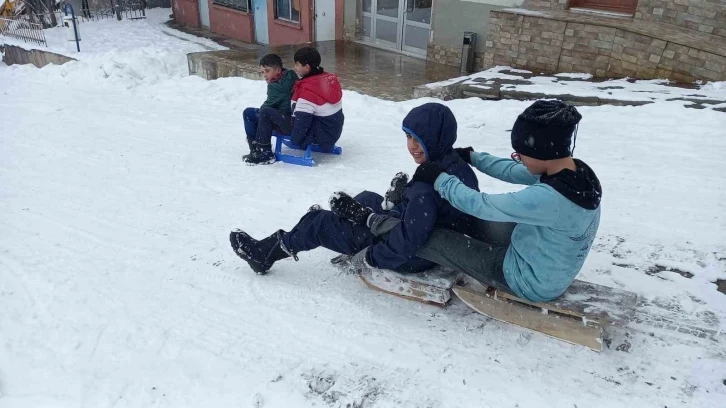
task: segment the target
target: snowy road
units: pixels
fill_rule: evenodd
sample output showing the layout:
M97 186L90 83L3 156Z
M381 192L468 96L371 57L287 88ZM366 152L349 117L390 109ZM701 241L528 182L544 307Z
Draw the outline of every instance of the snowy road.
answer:
M675 102L636 107L583 107L576 154L594 168L603 183L603 220L598 240L580 278L637 292L643 299L639 313L644 320L613 333L611 347L599 354L475 315L459 302L444 310L373 292L352 276L341 275L327 262L333 253L321 249L277 264L268 276L255 276L230 250L226 234L238 226L259 237L293 225L312 203L326 204L331 191L383 190L397 170L414 171L399 124L407 111L425 100L391 103L347 91L343 99L346 116L342 157L324 158L316 169L293 166L246 167L240 161L244 148L241 110L261 103L265 83L240 79L206 80L182 76L178 55L157 56L147 49L43 69L0 66L0 301L0 407L299 407L314 406L409 407L512 407L721 406L726 396L726 299L713 282L726 278L726 186L723 182L726 114L710 110L685 109ZM473 99L447 102L459 119L459 145L508 156L510 124L529 103L515 101L487 102ZM705 338L657 327L659 317L703 330ZM508 186L480 176L482 191L510 191ZM694 275L663 271L667 266Z

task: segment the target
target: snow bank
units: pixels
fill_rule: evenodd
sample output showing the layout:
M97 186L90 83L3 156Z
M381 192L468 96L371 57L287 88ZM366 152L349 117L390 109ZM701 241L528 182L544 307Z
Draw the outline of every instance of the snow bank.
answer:
M105 57L107 53L131 52L142 49L180 53L184 54L198 51L227 49L208 39L193 36L167 27L164 23L169 20L171 9L167 8L156 8L146 10L146 19L135 20L125 19L118 21L114 18L91 21L79 22L80 39L80 52L77 52L75 41L67 41L66 27L57 27L44 30L48 46L27 43L11 37L0 37L6 43L29 49L39 49L46 50L81 60Z

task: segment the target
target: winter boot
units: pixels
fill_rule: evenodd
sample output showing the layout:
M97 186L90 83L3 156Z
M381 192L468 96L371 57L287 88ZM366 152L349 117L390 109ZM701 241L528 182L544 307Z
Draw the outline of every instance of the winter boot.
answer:
M246 138L247 143L249 148L249 153L245 155L242 156L243 161L245 161L245 163L250 156L251 158L252 152L253 154L255 144L256 144L254 140L249 138Z
M276 161L274 152L271 149L271 144L262 144L256 143L253 147L252 153L243 160L249 165L265 165L274 163Z
M339 216L347 219L356 224L367 226L368 217L374 212L369 208L364 207L352 197L343 192L336 192L329 198L329 204L332 212Z
M385 209L389 210L402 202L403 198L403 192L408 182L408 176L405 172L400 172L395 175L390 184L390 187L385 194L385 200L383 206Z
M281 241L283 231L279 230L265 239L258 241L253 238L243 231L239 230L235 230L230 233L230 242L233 249L240 258L246 261L257 274L265 274L272 266L277 261L293 255L284 249Z

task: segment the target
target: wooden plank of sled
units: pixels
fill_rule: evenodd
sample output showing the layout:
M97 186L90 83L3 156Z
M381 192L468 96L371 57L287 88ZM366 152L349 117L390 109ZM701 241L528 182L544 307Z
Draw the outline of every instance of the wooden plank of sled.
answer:
M426 272L405 274L383 269L374 269L370 268L362 271L359 275L366 285L374 289L390 294L408 299L444 307L451 298L451 288L462 278L460 273L440 268L435 268Z
M611 325L620 327L624 326L634 318L637 301L637 294L631 292L583 281L575 280L563 295L552 301L544 303L532 302L501 291L496 291L495 297L502 298L563 314L598 322L603 326Z
M495 290L491 289L485 292L481 292L469 286L456 285L451 289L463 302L476 311L497 320L530 329L570 343L584 346L598 352L602 351L602 338L603 332L602 327L598 322L584 320L578 317L567 314L563 314L523 303L515 302L507 298L495 298Z

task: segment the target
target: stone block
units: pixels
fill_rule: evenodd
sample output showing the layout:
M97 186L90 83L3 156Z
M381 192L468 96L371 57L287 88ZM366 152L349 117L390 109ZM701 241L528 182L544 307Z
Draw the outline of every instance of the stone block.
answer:
M598 55L597 57L596 55L595 61L601 63L608 63L610 59L610 56L606 55Z
M570 50L574 49L575 45L575 43L573 42L563 42L562 46L563 50Z
M665 58L669 58L670 59L674 58L675 54L675 52L671 50L665 50L664 52L663 50L663 55L661 55Z
M522 41L527 42L531 41L531 36L529 35L520 35L519 37L519 41Z
M687 12L692 15L699 17L711 18L715 18L716 14L716 12L714 11L708 10L701 8L691 6L693 7L688 7Z
M705 53L704 51L703 55L703 59L707 60L705 61L713 62L726 65L726 57L710 53Z
M664 49L668 43L665 41L657 39L653 39L651 42L651 46L654 47Z
M614 34L598 33L598 35L597 39L601 41L612 42L614 41L615 36Z
M726 65L720 64L714 62L706 61L704 67L706 69L713 71L717 73L722 73L726 72Z
M638 58L635 56L625 54L621 54L619 57L620 60L634 64L635 64L638 62Z
M565 30L565 35L568 36L573 36L574 34L574 29L571 29L569 28Z
M536 60L538 63L549 64L555 64L557 61L554 59L548 57L540 56L536 58Z
M635 72L638 68L638 65L636 64L625 61L622 61L622 65L621 65L623 69Z
M723 78L722 74L707 69L698 67L694 67L690 72L693 76L710 80L717 81Z
M688 52L688 47L673 43L668 43L665 50L669 50L680 54L687 54Z
M713 32L714 28L715 27L711 26L701 24L701 25L698 26L698 31L710 34Z
M655 54L651 54L650 58L649 56L649 61L650 61L657 64L658 63L660 62L661 58L661 56Z
M551 45L558 47L561 47L563 42L564 41L558 40L551 40Z
M663 15L664 11L664 9L662 8L654 8L652 12L652 14L660 16Z
M485 46L488 47L493 47L493 42L491 41L486 41Z
M626 46L630 46L633 42L632 40L629 40L624 37L618 37L616 36L613 41L614 45L615 44Z
M618 54L623 52L624 50L624 46L619 44L613 44L612 49L611 49L614 54Z

